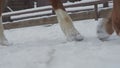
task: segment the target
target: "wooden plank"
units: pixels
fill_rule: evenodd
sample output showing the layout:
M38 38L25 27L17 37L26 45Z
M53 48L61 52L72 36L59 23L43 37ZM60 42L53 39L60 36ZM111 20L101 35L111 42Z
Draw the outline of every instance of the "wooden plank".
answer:
M52 8L53 7L48 7L46 8L42 8L44 9L39 8L41 9L37 8L39 9L27 10L29 11L26 10L21 12L19 11L11 12L3 14L3 16L11 16L23 14L30 13L38 12L43 11L51 10ZM87 6L97 4L101 4L107 2L105 1L101 2L103 1L90 1L92 2L87 2L74 4L70 5L65 5L64 4L65 8L70 7L74 7L83 6Z
M45 11L52 10L52 7L45 7L47 8L42 8L41 10L41 8L30 10L29 9L27 10L17 11L8 13L4 13L3 16L3 21L6 20L12 21L10 17L15 15L26 14L30 13L41 12ZM96 17L95 16L96 20L98 16L97 10L98 10L97 4L101 4L107 2L108 1L112 1L110 0L105 1L107 0L103 1L96 1L86 2L80 3L82 2L75 4L67 5L63 5L66 7L64 8L73 7L84 6L95 5L95 9ZM43 15L38 15L35 17L41 16ZM34 17L36 16L32 16L30 17ZM25 18L20 18L23 19ZM51 15L50 13L49 15ZM30 18L29 16L28 18Z
M24 27L37 26L47 24L53 24L57 23L57 21L56 16L50 16L52 17L42 18L35 19L20 21L16 22L12 22L6 23L4 24L4 28L7 29L21 28ZM95 15L94 11L87 11L89 12L75 13L70 14L71 17L73 21L82 20L89 19L93 19ZM111 11L110 7L109 9L102 10L98 13L100 13L100 17L105 17L107 13Z

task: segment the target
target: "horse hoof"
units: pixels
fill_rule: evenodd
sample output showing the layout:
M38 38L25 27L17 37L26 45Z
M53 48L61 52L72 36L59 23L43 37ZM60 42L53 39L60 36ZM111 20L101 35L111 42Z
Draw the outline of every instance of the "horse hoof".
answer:
M83 36L79 35L77 35L74 40L77 41L81 41L85 38Z
M76 36L72 36L66 39L69 41L81 41L85 38L83 36L79 35L74 35Z
M8 41L3 41L5 42L0 42L0 45L3 46L9 46L9 45Z
M108 38L110 37L102 37L100 38L99 39L99 40L104 41L108 41Z
M107 41L110 36L109 34L108 34L104 31L97 31L97 37L102 41Z

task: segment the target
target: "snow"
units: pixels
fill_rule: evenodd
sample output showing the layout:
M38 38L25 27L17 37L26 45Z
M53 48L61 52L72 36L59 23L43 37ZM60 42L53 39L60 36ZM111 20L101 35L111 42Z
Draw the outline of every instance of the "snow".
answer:
M66 39L59 26L59 24L48 25L44 25L31 27L21 28L15 29L5 30L5 34L7 38L11 45L9 46L0 46L0 68L120 68L120 51L120 41L119 43L120 38L114 34L112 35L108 41L100 41L97 37L96 32L96 28L99 21L94 21L92 18L91 20L75 21L74 20L74 24L78 31L85 37L83 41L75 42L76 41L70 42L66 41Z
M119 54L120 48L120 41L119 43L120 38L114 33L110 38L108 41L101 41L97 38L96 29L99 21L100 22L101 20L101 19L98 21L95 21L92 19L88 20L78 21L74 21L74 24L78 31L85 37L83 41L79 41L79 42L74 41L70 42L66 41L66 39L59 26L59 24L51 24L38 26L22 28L15 29L5 30L5 35L11 45L9 46L0 46L0 68L120 68L120 52ZM49 8L51 6L47 6L42 8L29 9L20 11L12 12L10 13L12 14L16 13L36 10ZM93 8L93 6L89 6L85 7L77 7L78 9L82 9ZM49 11L45 11L47 12L39 13L32 13L31 15L43 14L44 13L49 13ZM67 8L67 10L75 10L77 9L71 8ZM85 0L82 2L90 1L94 1L92 0ZM22 16L30 16L28 13ZM73 3L68 3L64 5L72 4ZM3 15L7 14L11 14L9 13L4 13ZM19 15L18 17L20 17L23 15ZM17 16L16 16L13 17L17 18Z

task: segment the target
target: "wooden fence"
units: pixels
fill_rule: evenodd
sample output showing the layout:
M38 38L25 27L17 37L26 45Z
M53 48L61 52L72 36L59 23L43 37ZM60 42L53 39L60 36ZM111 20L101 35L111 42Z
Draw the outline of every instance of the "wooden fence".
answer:
M1 14L3 15L3 20L4 22L11 21L9 22L14 21L25 19L37 17L45 16L48 15L46 16L50 15L54 15L54 13L49 13L40 15L38 14L34 16L34 15L27 16L18 18L13 18L13 19L10 17L14 16L19 15L23 14L21 15L32 13L43 12L48 11L52 11L52 7L48 6L50 7L45 7L43 8L39 7L35 9L30 10L32 9L18 11L6 13ZM107 2L112 0L106 0L108 1L104 0L106 1L97 1L83 2L79 2L75 4L64 4L65 8L73 7L71 8L82 6L89 6L93 5L94 7L95 16L95 20L98 20L99 16L98 8L98 4L102 4ZM66 11L69 12L74 12L72 11ZM88 9L86 10L90 10L92 9Z

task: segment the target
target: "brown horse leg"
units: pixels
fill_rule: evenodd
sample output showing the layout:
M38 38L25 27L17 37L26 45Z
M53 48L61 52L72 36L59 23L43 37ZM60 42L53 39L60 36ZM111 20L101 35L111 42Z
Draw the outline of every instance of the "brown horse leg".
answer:
M110 35L114 32L112 25L112 22L111 13L108 18L103 19L102 22L99 23L97 29L98 38L101 40L103 40L103 41L108 39Z
M3 2L4 1L0 0L0 45L8 45L8 43L4 35L4 29L2 23L2 14L1 16L2 12L2 6Z
M72 20L65 10L63 6L61 1L59 0L50 0L52 6L55 12L59 23L62 30L66 36L69 41L75 41L73 40L78 41L84 40L83 39L83 38L80 34L75 28L72 22Z
M105 24L105 28L107 33L110 35L114 32L112 21L112 17L110 16L112 16L111 13L107 20Z
M118 35L120 36L120 0L113 0L113 7L112 20L113 27L117 34Z
M120 36L120 15L119 17L120 14L119 14L115 12L114 13L112 16L112 21L113 27L116 33L116 34Z

